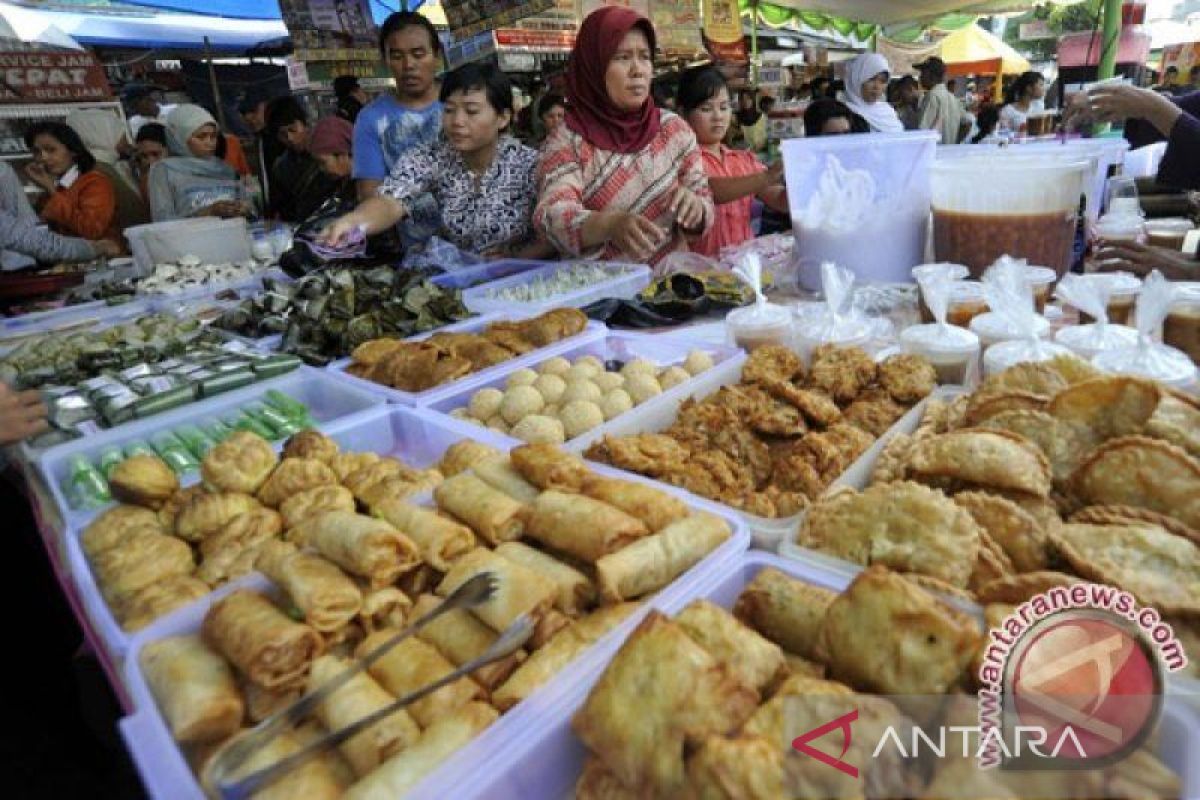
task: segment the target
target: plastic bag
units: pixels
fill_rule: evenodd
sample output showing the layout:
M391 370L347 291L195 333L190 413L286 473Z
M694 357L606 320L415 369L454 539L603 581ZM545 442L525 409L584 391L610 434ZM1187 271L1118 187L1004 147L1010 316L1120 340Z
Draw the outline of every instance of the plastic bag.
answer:
M1127 326L1110 324L1108 320L1108 305L1111 295L1111 283L1101 276L1069 274L1060 279L1056 292L1057 300L1093 317L1097 322L1061 329L1055 337L1057 342L1068 347L1081 356L1090 358L1104 351L1128 347L1137 342L1137 331Z
M1037 312L1032 288L1028 281L1025 261L1003 257L985 272L982 280L984 295L991 311L1003 324L1006 329L1019 333L1019 337L992 345L985 354L984 361L985 374L993 374L1017 363L1046 361L1069 352L1064 346L1045 341L1041 337L1047 327L1045 319Z
M719 258L719 266L721 270L732 271L745 255L753 253L759 257L764 273L772 275L775 286L793 288L797 287L798 273L798 262L795 252L795 238L792 233L763 236L751 239L738 245L733 245L722 249Z
M825 343L856 344L870 338L872 329L870 320L854 309L854 273L831 262L824 262L821 266L821 278L824 306L821 311L801 321L798 327L798 334L801 340L815 345Z
M434 235L422 246L410 248L405 254L402 264L402 268L414 270L433 270L437 272L450 272L482 263L486 260L479 255L463 251L451 243Z
M697 253L685 251L678 251L670 254L653 267L653 274L655 278L664 277L678 273L699 273L729 269L728 267L724 267L717 261Z
M1144 281L1137 305L1137 322L1138 339L1136 345L1102 352L1093 359L1092 364L1103 371L1141 376L1179 387L1190 385L1196 379L1196 367L1187 355L1176 348L1154 341L1177 295L1177 289L1155 269Z

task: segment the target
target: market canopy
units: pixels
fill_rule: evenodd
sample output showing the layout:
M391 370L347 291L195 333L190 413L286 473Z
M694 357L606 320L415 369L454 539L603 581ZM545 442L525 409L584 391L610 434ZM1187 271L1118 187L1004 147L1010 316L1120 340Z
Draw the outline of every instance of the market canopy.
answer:
M971 24L951 33L939 42L939 56L949 65L969 65L982 62L993 63L999 59L1002 74L1019 74L1031 68L1030 62L1009 45L977 24Z

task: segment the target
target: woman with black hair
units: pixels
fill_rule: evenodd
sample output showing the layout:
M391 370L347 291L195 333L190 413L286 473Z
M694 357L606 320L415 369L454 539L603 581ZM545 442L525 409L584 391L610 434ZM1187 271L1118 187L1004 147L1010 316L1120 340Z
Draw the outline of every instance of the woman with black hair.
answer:
M148 192L152 218L156 222L199 216L213 216L223 218L251 216L252 210L246 201L241 181L236 171L216 155L221 136L215 120L209 112L197 105L183 104L172 109L165 125L170 156L156 164L149 171Z
M537 107L537 115L542 127L543 140L553 134L564 121L566 114L566 107L565 100L562 95L555 93L548 93L539 100Z
M535 175L538 153L506 133L514 114L511 81L494 65L466 64L444 75L439 97L442 108L441 136L433 143L402 154L379 189L378 195L363 201L355 211L338 219L323 234L327 242L337 243L358 227L370 236L389 229L408 216L413 200L428 193L436 201L442 221L440 235L464 251L493 256L513 255L524 258L541 258L553 253L547 244L535 241L531 216L537 197Z
M1025 126L1029 115L1037 110L1037 104L1045 97L1045 78L1037 71L1029 71L1022 74L1015 80L1010 88L1006 103L999 113L999 125L1014 133L1020 132Z
M978 131L970 140L971 144L987 143L994 135L998 126L1001 112L995 105L987 105L979 111L976 121Z
M25 141L33 156L33 161L26 169L27 176L50 195L40 210L40 218L58 234L91 240L106 239L121 242L121 233L117 221L117 201L115 187L112 180L95 168L96 161L74 129L61 122L42 122L33 125L26 132Z
M717 67L706 65L688 69L682 74L677 99L679 110L696 135L716 207L714 225L691 245L694 251L715 258L723 248L740 244L754 237L750 222L752 202L755 196L777 211L787 213L786 191L782 183L782 161L768 169L752 152L731 150L722 143L731 124L733 115L728 87Z
M808 137L870 132L870 126L847 106L839 101L826 98L810 103L804 114L805 137Z

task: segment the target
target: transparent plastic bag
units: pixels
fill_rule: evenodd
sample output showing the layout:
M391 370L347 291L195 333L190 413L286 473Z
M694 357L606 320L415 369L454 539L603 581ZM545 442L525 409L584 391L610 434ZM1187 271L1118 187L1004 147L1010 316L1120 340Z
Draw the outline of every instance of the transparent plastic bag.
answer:
M449 242L434 235L423 246L410 248L405 254L402 264L404 269L419 270L433 269L440 272L450 272L482 263L486 260L478 255L464 251Z
M1082 357L1089 359L1104 351L1129 347L1138 341L1138 332L1128 326L1111 324L1108 319L1108 306L1111 295L1111 283L1095 276L1067 274L1059 282L1056 292L1057 299L1064 304L1071 306L1095 319L1095 323L1064 328L1056 334L1055 340Z
M863 346L870 340L876 329L871 320L854 309L854 273L831 262L821 264L821 277L823 305L819 312L809 314L797 324L797 346L802 357L807 359L818 345L830 343L846 346Z
M993 374L1017 363L1046 361L1069 352L1066 347L1045 341L1042 337L1048 328L1048 323L1036 310L1033 290L1028 280L1025 261L1003 257L986 271L982 281L984 294L992 314L999 320L1003 328L1016 334L1009 340L990 345L984 356L985 374Z
M1145 280L1137 304L1137 326L1138 336L1136 345L1102 352L1093 358L1093 365L1104 371L1145 377L1178 387L1190 386L1196 380L1196 367L1188 356L1178 349L1155 341L1172 304L1177 298L1178 290L1155 269Z
M929 270L918 274L917 280L922 294L935 321L931 324L914 325L901 332L900 341L904 351L924 356L933 364L939 376L939 383L965 385L973 379L981 347L979 336L964 328L948 324L946 320L953 288L957 282L954 270Z

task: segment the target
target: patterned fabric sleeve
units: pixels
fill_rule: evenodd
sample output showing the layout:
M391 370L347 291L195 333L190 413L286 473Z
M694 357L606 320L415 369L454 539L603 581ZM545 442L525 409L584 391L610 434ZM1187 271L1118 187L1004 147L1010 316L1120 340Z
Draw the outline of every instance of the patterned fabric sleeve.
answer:
M575 144L576 136L567 132L563 125L546 141L541 152L537 173L538 199L533 219L535 229L562 253L575 257L582 255L582 227L592 212L585 208L583 197L584 185L580 155Z
M700 198L704 206L704 220L702 229L692 234L690 238L702 235L710 229L713 224L716 214L714 202L703 160L694 132L687 124L683 123L674 135L678 140L678 144L684 154L680 162L679 177L679 184L689 189Z
M436 142L431 144L409 150L396 161L391 172L384 180L378 190L378 195L392 197L408 208L419 196L433 191L442 160L440 143Z

